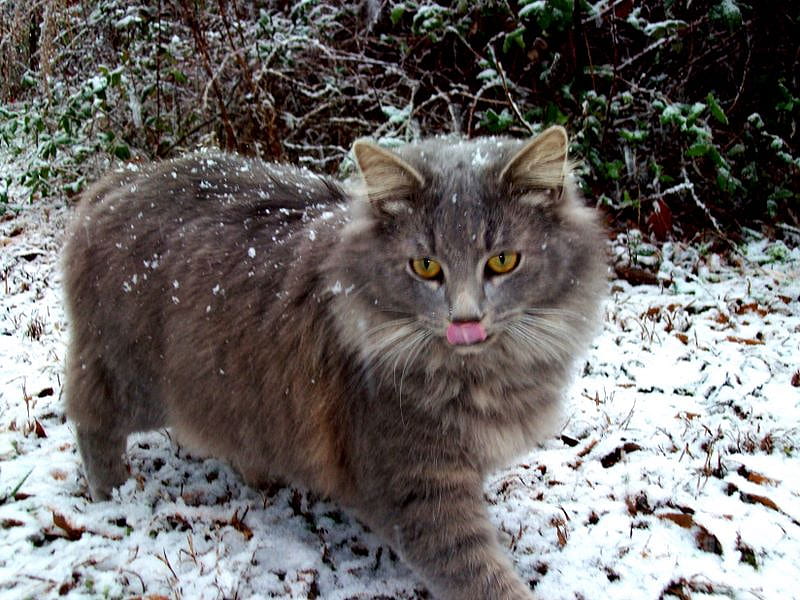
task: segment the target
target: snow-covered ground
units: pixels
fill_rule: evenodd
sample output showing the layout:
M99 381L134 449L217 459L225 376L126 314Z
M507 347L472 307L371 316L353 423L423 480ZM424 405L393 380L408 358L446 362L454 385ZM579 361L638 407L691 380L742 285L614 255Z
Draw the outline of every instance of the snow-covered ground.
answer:
M542 599L800 598L800 250L755 236L747 245L725 257L678 243L665 245L653 259L660 261L658 286L614 281L602 331L568 395L563 430L510 468L492 475L485 485L491 515L516 566ZM334 504L291 488L257 491L244 486L236 474L220 461L192 456L173 445L166 430L132 439L129 450L131 477L109 503L89 503L71 426L65 419L61 395L67 326L61 302L58 258L68 210L40 200L15 216L0 216L0 598L97 597L122 598L426 598L413 574L372 534ZM614 247L621 261L643 249L635 240L619 239Z

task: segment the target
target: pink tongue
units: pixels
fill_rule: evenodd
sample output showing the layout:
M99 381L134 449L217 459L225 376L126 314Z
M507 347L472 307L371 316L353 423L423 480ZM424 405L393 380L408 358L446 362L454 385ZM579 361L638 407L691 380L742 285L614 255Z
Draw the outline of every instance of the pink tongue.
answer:
M480 322L460 322L458 323L452 323L448 326L446 334L449 343L455 345L469 345L484 341L487 337L485 329Z

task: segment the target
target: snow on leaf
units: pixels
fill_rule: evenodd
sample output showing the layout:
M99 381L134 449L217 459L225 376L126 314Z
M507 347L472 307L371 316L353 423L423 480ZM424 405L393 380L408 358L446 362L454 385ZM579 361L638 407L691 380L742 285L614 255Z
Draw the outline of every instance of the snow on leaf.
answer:
M52 514L53 524L64 533L67 540L76 541L80 539L86 531L85 528L73 526L62 514L53 511Z

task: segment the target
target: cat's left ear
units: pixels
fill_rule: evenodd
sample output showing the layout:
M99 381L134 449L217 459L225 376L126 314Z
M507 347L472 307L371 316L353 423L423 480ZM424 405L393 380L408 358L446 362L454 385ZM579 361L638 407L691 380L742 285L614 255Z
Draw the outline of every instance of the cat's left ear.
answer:
M398 214L409 207L407 201L414 191L424 185L424 179L418 171L399 156L367 140L361 140L354 142L353 149L355 159L364 181L369 199L375 208L390 214Z
M510 159L500 174L500 180L509 184L523 195L528 203L535 204L556 202L563 196L562 191L569 171L568 152L568 135L562 126L552 126L528 143Z

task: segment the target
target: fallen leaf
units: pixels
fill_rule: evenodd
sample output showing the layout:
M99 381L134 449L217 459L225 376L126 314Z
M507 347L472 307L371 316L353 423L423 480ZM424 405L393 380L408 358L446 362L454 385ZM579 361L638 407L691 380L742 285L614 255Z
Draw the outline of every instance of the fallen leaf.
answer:
M645 492L641 492L635 496L628 495L625 500L628 512L632 517L640 514L649 515L653 514L653 509Z
M658 279L656 275L650 271L641 268L622 265L615 266L615 273L618 278L626 281L632 285L636 286L641 285L658 285Z
M659 316L661 312L661 308L656 306L651 306L653 307L648 308L644 315L652 320L653 320Z
M585 457L597 444L599 440L593 439L582 449L577 453L577 457L581 458Z
M564 520L560 518L555 518L551 521L551 525L555 527L556 531L558 545L562 548L566 546L568 539L566 524Z
M717 537L701 525L695 524L698 530L695 535L695 540L697 544L698 548L706 552L713 553L719 555L723 555L723 549L721 544Z
M658 515L660 519L668 520L674 523L683 528L687 529L693 527L694 521L692 515L683 513L666 513L664 514Z
M778 485L780 482L754 471L749 470L743 465L736 471L739 475L745 478L749 481L761 485Z
M759 303L752 302L754 303L749 303L738 306L735 310L735 314L741 315L753 312L757 314L762 317L767 315L768 311L757 304Z
M69 523L67 519L62 515L54 511L52 512L53 518L53 524L64 532L67 539L71 541L76 541L80 539L85 532L85 528L79 527L75 527Z
M647 223L650 230L657 240L661 242L665 241L669 236L672 230L673 224L672 212L666 202L662 199L657 199L654 204L653 209L647 217Z
M768 498L764 496L754 494L750 494L742 492L740 495L740 499L744 502L750 504L754 504L758 503L778 512L782 512L775 502Z
M677 414L676 414L675 418L681 418L690 421L702 415L698 414L700 413L695 413L687 411L682 411Z
M793 374L793 375L791 379L791 385L795 387L800 387L800 369Z
M604 468L609 468L620 461L624 453L629 453L641 450L641 448L638 444L631 442L627 442L622 446L615 449L615 450L601 458L601 463Z
M684 345L688 345L689 341L689 337L685 334L683 333L677 332L674 334L677 339L679 339Z
M238 510L235 511L233 517L231 518L230 525L235 529L241 533L246 540L250 540L253 536L253 532L243 521L249 511L246 509L240 518L238 514Z
M560 440L568 446L570 447L574 447L580 443L577 439L571 437L564 434L562 434Z
M39 438L47 438L46 432L44 428L38 419L34 419L34 431L38 439Z
M12 519L3 519L0 523L0 527L3 529L8 529L14 527L18 527L24 525L24 522L20 521L16 519Z
M747 345L762 345L765 343L761 340L749 338L743 338L735 336L727 336L727 341Z
M698 548L703 551L720 555L723 553L723 548L717 537L706 528L695 521L692 514L682 513L666 513L658 515L660 519L670 521L682 528L687 529L695 529L695 540Z
M753 548L743 542L740 534L737 534L735 549L740 552L740 561L748 564L755 569L758 569L758 564L756 554Z

